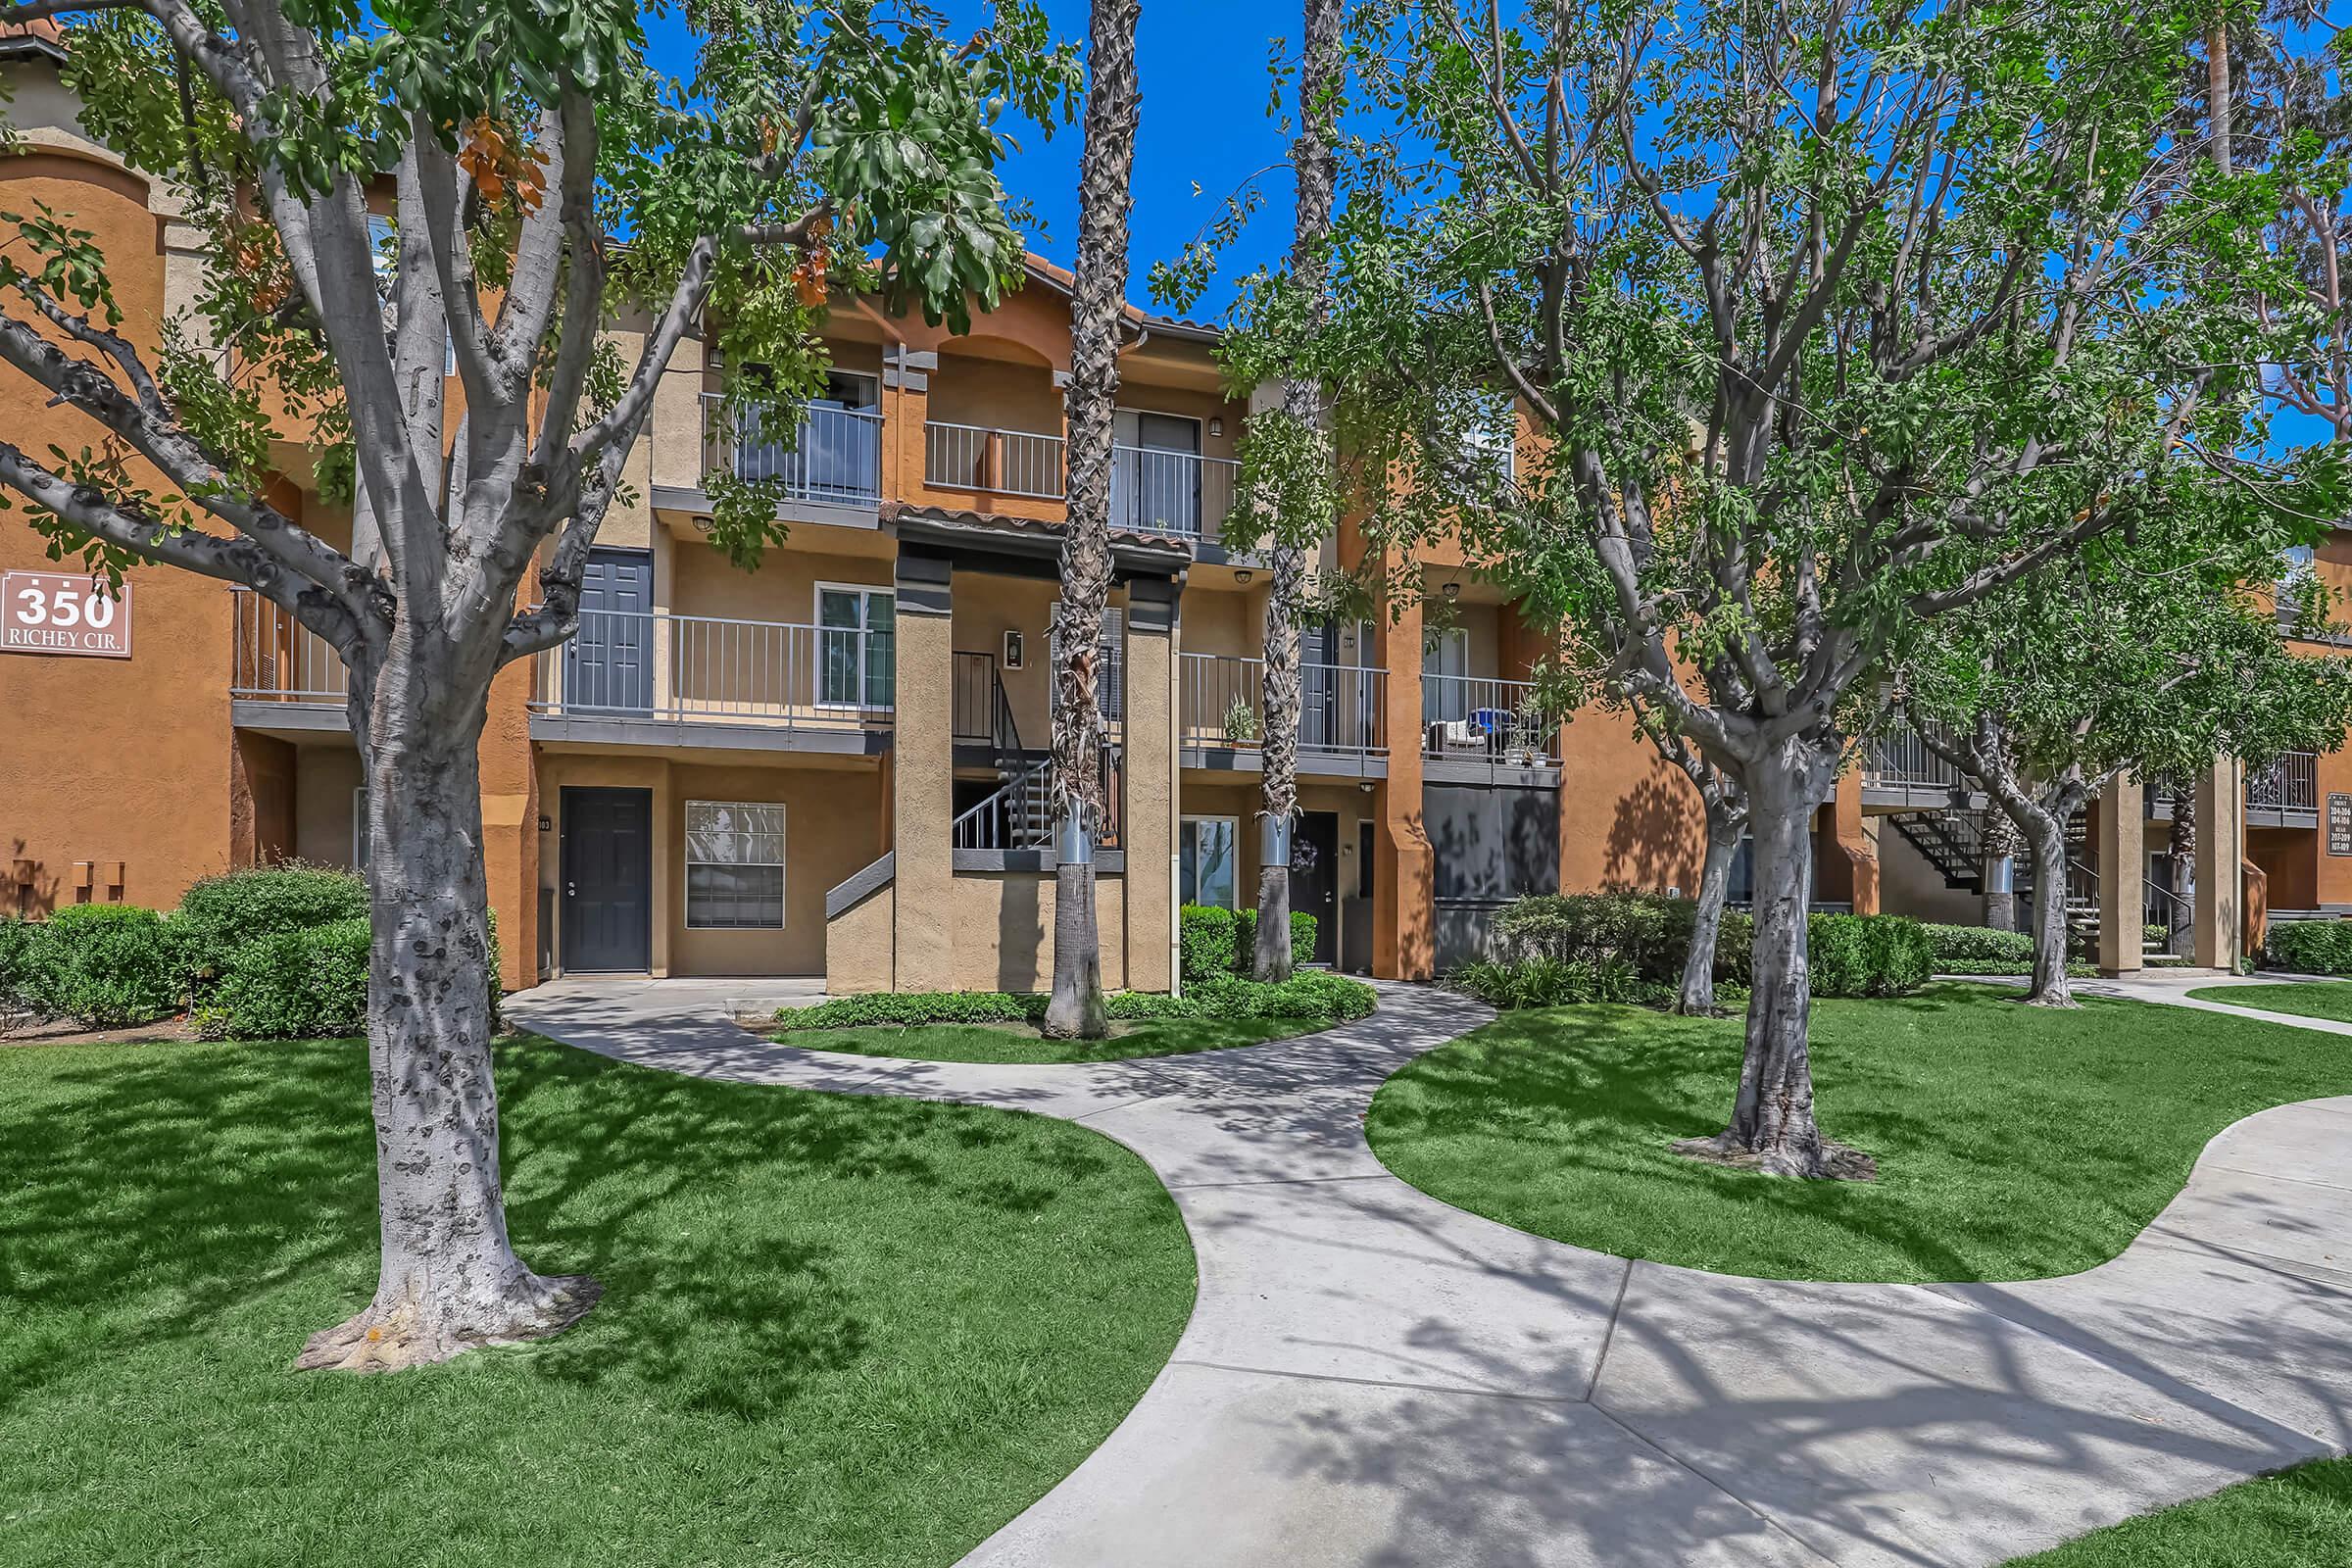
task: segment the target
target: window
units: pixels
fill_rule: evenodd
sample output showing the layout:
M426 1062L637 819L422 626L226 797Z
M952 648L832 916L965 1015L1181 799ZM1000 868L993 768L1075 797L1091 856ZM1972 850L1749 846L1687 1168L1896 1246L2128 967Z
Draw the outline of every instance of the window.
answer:
M689 802L686 808L686 926L701 929L783 929L784 873L785 808L781 804Z
M1238 818L1230 817L1183 817L1181 825L1180 903L1238 908Z
M895 598L892 590L821 583L816 590L819 633L819 705L886 710L892 706L895 686Z

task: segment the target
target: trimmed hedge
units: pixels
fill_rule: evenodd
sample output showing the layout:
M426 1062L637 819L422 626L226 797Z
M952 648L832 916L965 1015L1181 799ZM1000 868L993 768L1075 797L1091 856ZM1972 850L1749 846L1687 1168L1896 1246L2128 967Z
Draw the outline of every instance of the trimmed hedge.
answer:
M249 1040L345 1037L365 1033L370 951L370 921L359 918L272 932L238 948L195 1014L198 1030L205 1038Z
M39 1016L70 1018L89 1029L112 1029L146 1023L176 1011L183 996L179 944L172 927L154 910L126 905L76 905L59 908L47 920L30 924L14 942L13 987L26 1008Z
M2034 957L2034 941L2030 932L2002 931L1984 927L1933 923L1925 926L1938 969L1949 973L2030 971ZM1952 966L1971 962L1990 962L2013 967L1992 970L1973 971Z
M1345 1022L1371 1014L1377 995L1365 984L1323 971L1301 971L1287 982L1268 985L1233 975L1212 976L1175 997L1164 993L1117 992L1106 996L1106 1010L1114 1021L1167 1017L1326 1019ZM854 1027L1033 1022L1043 1019L1050 999L1044 995L991 992L944 992L936 993L881 993L836 998L809 1006L778 1008L775 1021L779 1034Z
M1179 957L1183 980L1189 984L1228 975L1248 976L1253 966L1255 908L1238 910L1212 906L1186 905L1180 909ZM1313 954L1317 924L1315 915L1295 910L1290 917L1294 954Z
M243 947L268 936L369 917L370 907L366 881L357 871L291 862L271 866L242 869L201 879L188 888L174 916L195 961L217 967Z
M1675 995L1695 923L1696 901L1640 893L1529 896L1508 906L1494 921L1496 958L1466 967L1453 977L1457 986L1499 1007L1526 1007L1595 1002L1663 1003ZM1927 928L1906 917L1812 914L1807 928L1813 995L1824 997L1891 996L1918 990L1934 972L1935 947ZM1713 965L1719 983L1739 990L1752 985L1753 919L1741 911L1725 911Z
M2333 975L2352 975L2352 919L2272 921L2257 960L2261 967L2293 972Z

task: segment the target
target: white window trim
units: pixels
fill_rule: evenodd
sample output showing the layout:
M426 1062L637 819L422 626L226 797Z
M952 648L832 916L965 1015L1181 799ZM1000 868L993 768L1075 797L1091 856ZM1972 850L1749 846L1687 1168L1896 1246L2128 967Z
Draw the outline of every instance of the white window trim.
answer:
M811 623L815 631L816 647L812 650L811 674L815 689L812 693L812 706L820 711L840 713L861 713L875 710L865 702L841 703L823 699L823 640L828 632L849 629L825 626L821 602L827 592L857 594L861 600L861 613L858 682L860 695L864 688L864 639L873 635L873 627L862 623L870 597L877 594L891 595L895 606L895 585L829 581L818 581L812 587Z
M827 374L829 378L835 376L860 381L866 388L874 401L854 412L881 414L881 377L877 373L855 369L828 368Z
M691 832L682 834L681 855L680 911L684 929L740 932L784 931L789 925L789 814L786 803L759 801L721 801L695 799L685 802L685 822L690 822L693 809L700 805L727 808L754 807L778 811L787 848L785 859L774 862L704 862L693 859ZM774 926L718 925L696 921L692 916L691 871L696 864L723 864L741 867L774 865L779 872L779 919Z
M1231 831L1231 841L1234 862L1233 885L1233 903L1221 906L1238 910L1242 894L1240 853L1239 816L1217 813L1185 813L1180 816L1179 831L1180 852L1182 850L1183 830L1185 825L1198 822L1217 822L1226 824ZM1197 904L1200 886L1200 880L1196 866L1194 881Z

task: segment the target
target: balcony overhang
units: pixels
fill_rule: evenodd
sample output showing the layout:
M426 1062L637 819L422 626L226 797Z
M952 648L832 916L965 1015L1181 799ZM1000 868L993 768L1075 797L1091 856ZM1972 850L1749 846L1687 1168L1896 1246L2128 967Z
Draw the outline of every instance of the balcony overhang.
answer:
M881 526L881 510L879 502L831 502L808 499L788 499L778 504L776 516L783 521L876 531ZM653 510L690 515L705 532L711 524L713 503L704 489L654 484L649 490Z
M1065 526L1040 519L888 502L881 513L903 543L922 543L947 553L953 562L975 569L1056 576ZM1110 540L1114 570L1122 578L1175 576L1192 564L1194 544L1187 538L1114 533Z
M302 744L340 741L351 741L348 710L342 703L292 701L280 698L231 697L232 726Z
M1555 762L1528 766L1485 759L1424 757L1423 775L1426 783L1530 788L1557 788L1561 782L1561 769Z
M697 717L620 714L533 713L529 716L529 737L535 742L563 745L712 749L846 757L878 756L892 749L892 731L885 728L807 727Z
M1301 747L1298 754L1297 766L1301 777L1364 779L1383 779L1389 775L1387 755L1317 750ZM1256 775L1263 773L1262 755L1258 748L1186 743L1180 747L1180 766L1189 769Z

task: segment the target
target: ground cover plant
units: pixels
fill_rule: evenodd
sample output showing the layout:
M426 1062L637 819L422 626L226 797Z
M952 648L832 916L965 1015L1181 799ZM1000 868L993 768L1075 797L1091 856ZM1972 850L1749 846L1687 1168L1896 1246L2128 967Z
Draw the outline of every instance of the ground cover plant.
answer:
M1174 1205L1140 1161L1097 1134L1022 1113L696 1081L524 1039L498 1047L510 1201L548 1258L606 1280L604 1307L569 1336L392 1375L317 1381L288 1369L301 1331L372 1280L377 1248L366 1051L355 1043L35 1047L0 1051L0 1557L12 1562L334 1562L340 1568L530 1568L593 1561L944 1568L1062 1477L1109 1433L1164 1362L1191 1309L1194 1263Z
M2352 1559L2352 1458L2317 1461L2231 1487L2212 1495L2098 1531L2046 1552L2012 1560L2005 1568L2335 1568Z
M1250 1045L1310 1033L1329 1025L1321 1019L1211 1019L1180 1017L1112 1023L1110 1035L1099 1040L1054 1038L1028 1023L996 1023L853 1027L791 1034L779 1038L824 1051L930 1061L1042 1064L1093 1062L1186 1054Z
M1437 1198L1524 1230L1616 1254L1757 1277L1863 1281L2012 1280L2074 1273L2120 1252L2180 1190L2204 1144L2234 1120L2274 1104L2352 1092L2352 1055L2313 1031L2176 1008L2092 999L2076 1011L2024 1007L1997 988L1947 983L1911 998L1829 1001L1816 1011L1813 1036L1825 1098L1857 1146L1880 1163L1875 1182L1794 1183L1678 1155L1671 1146L1718 1120L1741 1042L1737 1021L1683 1018L1610 1004L1516 1012L1412 1062L1379 1091L1366 1125L1372 1147L1393 1171Z

